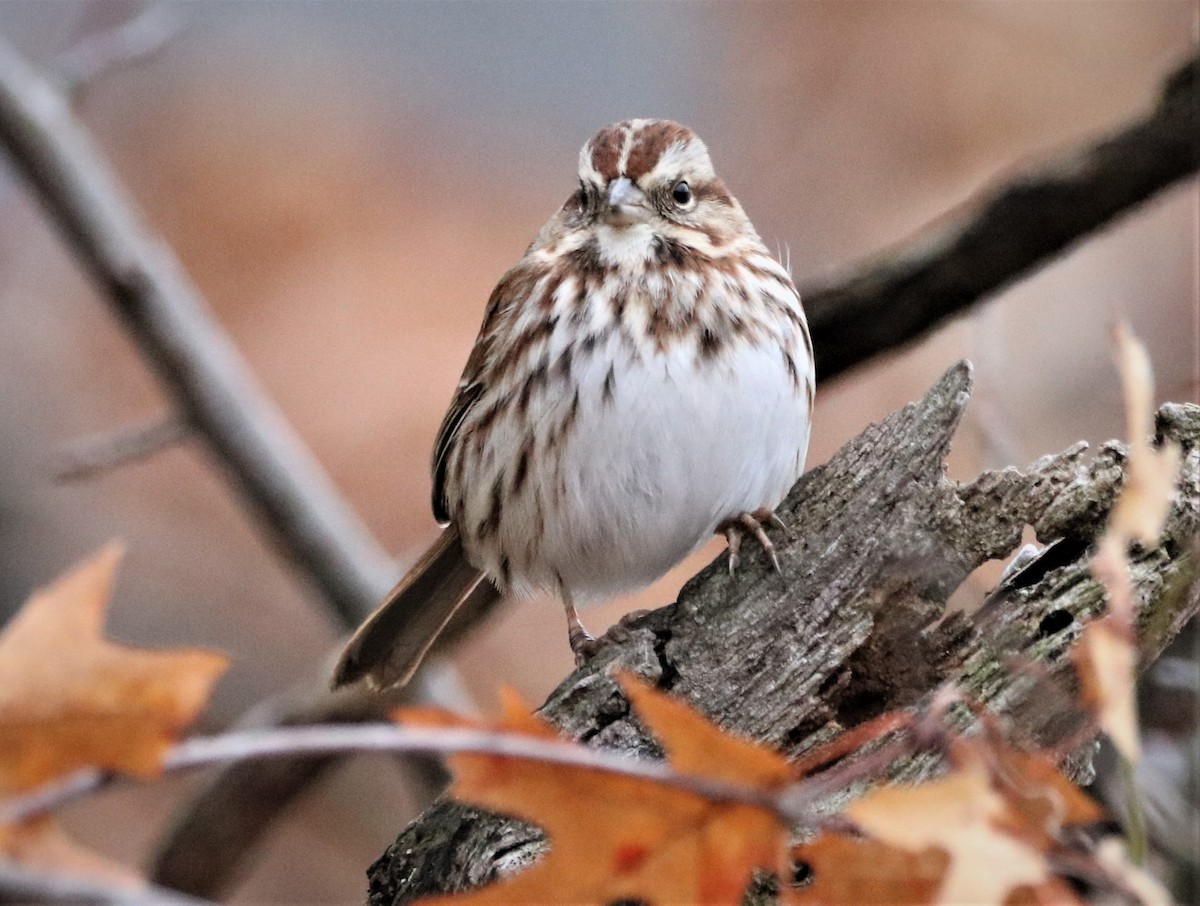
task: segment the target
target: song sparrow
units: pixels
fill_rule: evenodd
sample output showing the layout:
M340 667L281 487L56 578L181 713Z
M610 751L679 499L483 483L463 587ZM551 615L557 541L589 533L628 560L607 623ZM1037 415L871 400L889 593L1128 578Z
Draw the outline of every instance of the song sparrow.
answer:
M436 636L467 597L551 590L564 599L572 648L580 658L592 649L574 606L652 583L717 531L727 534L733 569L743 533L753 534L778 567L764 524L779 524L772 511L803 471L815 382L811 342L800 300L787 270L769 254L740 205L714 173L706 147L691 130L672 121L630 120L602 129L581 149L578 187L491 294L480 332L436 441L433 463L433 512L448 529L351 640L335 672L335 686L364 678L381 688L406 682Z

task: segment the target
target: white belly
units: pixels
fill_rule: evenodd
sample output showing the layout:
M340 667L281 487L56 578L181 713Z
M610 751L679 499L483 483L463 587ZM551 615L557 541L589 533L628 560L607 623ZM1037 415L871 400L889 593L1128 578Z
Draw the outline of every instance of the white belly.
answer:
M682 343L634 362L616 335L609 347L576 368L581 390L578 415L561 450L560 468L539 471L529 499L540 503L543 531L531 539L531 513L505 512L499 540L508 557L514 591L536 587L554 591L560 584L577 602L606 598L650 583L708 540L722 521L745 511L776 507L801 473L808 442L809 402L788 373L778 347L766 352L744 344L725 349L720 359L698 363L693 346ZM556 419L564 403L548 406L547 419Z

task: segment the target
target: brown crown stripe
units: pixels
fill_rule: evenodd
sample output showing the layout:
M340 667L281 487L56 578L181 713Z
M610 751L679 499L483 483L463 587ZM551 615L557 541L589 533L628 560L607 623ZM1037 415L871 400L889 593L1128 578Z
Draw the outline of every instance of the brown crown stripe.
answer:
M606 183L616 178L621 149L629 129L628 123L623 122L601 129L590 141L592 167L597 171Z
M676 143L687 142L696 138L691 129L678 123L663 120L648 123L631 136L632 124L627 121L603 128L588 143L591 165L606 183L623 175L636 181L654 168L667 148ZM632 142L623 174L618 169L622 150L627 140Z
M626 163L625 175L636 181L652 170L667 149L674 144L695 140L695 136L690 128L671 121L657 121L648 124L634 137L633 144Z

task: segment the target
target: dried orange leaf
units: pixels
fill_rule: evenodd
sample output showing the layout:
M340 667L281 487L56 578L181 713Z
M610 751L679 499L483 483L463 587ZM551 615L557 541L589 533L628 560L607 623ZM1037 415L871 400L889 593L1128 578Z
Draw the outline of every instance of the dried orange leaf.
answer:
M757 743L737 737L719 728L680 700L644 684L631 674L623 674L617 679L633 705L637 715L663 746L672 767L681 773L693 774L714 779L773 787L789 782L795 773L784 756Z
M1129 453L1124 487L1110 514L1109 531L1128 541L1137 541L1146 546L1157 544L1168 511L1181 460L1181 450L1178 444L1168 443L1155 450L1148 438L1153 430L1153 376L1148 355L1143 345L1122 323L1114 329L1117 363L1121 373L1124 392Z
M1051 879L1036 886L1025 885L1015 888L1005 900L1004 906L1084 906L1084 902L1069 885L1056 878Z
M1007 802L1010 814L1004 823L1009 829L1047 845L1067 826L1093 823L1104 819L1104 810L1077 786L1064 776L1055 764L1045 756L1024 752L1010 746L998 746L992 743L991 755L1002 774L1001 792Z
M460 754L447 759L455 776L450 792L455 798L535 823L545 830L552 851L536 865L478 890L430 901L456 905L564 902L606 904L624 900L671 903L739 904L756 868L775 872L784 866L789 832L772 812L752 806L711 801L688 790L583 767L549 764L496 755ZM787 773L782 757L762 758L760 747L725 735L683 705L636 690L640 714L670 741L667 747L681 752L687 768L671 763L681 771L757 787L778 784ZM541 738L554 733L510 696L497 729ZM701 754L683 740L693 732L723 763ZM626 689L637 688L627 679Z
M82 767L94 767L146 777L159 773L163 756L180 732L206 704L212 685L228 666L226 657L201 650L144 651L106 641L101 634L105 610L122 552L118 545L110 545L80 567L34 595L0 634L0 794L27 790Z
M950 859L941 848L929 847L915 852L890 846L873 839L857 839L843 834L824 834L810 843L797 846L793 851L793 861L811 871L811 882L792 892L793 903L825 906L861 906L865 904L904 906L932 902L943 882Z
M1157 543L1167 516L1181 460L1181 447L1170 442L1155 450L1148 439L1152 431L1153 377L1146 349L1122 324L1113 329L1117 364L1121 374L1125 400L1129 451L1124 485L1110 512L1108 524L1092 563L1092 572L1108 591L1110 615L1085 627L1074 656L1087 704L1095 711L1100 728L1106 732L1125 759L1135 762L1140 753L1135 695L1136 650L1134 635L1135 608L1127 552L1130 542L1149 546Z
M1045 856L1026 842L1006 832L999 824L1006 815L1006 802L993 788L983 763L973 760L944 777L915 787L882 788L873 791L846 808L846 815L869 836L892 847L918 854L933 846L949 855L949 863L934 902L945 904L1000 904L1015 887L1038 884L1049 878Z
M1140 751L1134 680L1136 668L1136 652L1129 627L1112 614L1089 622L1084 627L1072 655L1081 684L1081 702L1096 713L1099 726L1105 731L1123 757L1132 763L1139 757Z

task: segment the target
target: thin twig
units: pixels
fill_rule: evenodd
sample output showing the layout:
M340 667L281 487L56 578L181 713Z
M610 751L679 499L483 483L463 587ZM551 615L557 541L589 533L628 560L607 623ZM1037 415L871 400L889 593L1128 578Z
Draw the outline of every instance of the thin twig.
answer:
M792 765L798 776L808 776L818 769L840 760L862 748L865 743L895 731L909 728L915 719L909 711L889 711L867 722L842 733L829 742L803 755Z
M687 791L713 802L745 804L773 811L786 821L796 823L809 816L786 806L786 800L777 793L694 775L677 773L662 761L638 760L571 742L537 738L500 731L472 728L399 726L387 723L339 724L228 733L210 737L196 737L176 744L163 761L164 774L231 762L286 757L290 758L366 752L451 755L476 754L520 759L547 764L574 767L643 780ZM23 821L62 806L112 783L116 775L87 769L54 786L0 804L0 823Z
M829 379L877 355L907 344L1020 278L1073 243L1198 169L1200 162L1200 108L1198 101L1200 60L1192 59L1166 79L1159 104L1147 115L1095 141L1084 143L1029 168L1001 175L994 186L897 246L825 279L804 281L801 288L810 323L819 381Z
M159 884L214 899L222 899L237 876L237 868L280 813L336 763L337 755L304 759L283 759L229 763L209 773L190 801L177 811L157 842L147 864L150 877ZM230 730L262 730L270 727L383 721L391 708L418 702L438 702L442 707L464 714L478 709L454 688L455 671L443 663L431 662L402 691L385 695L374 694L362 686L334 693L329 690L326 668L316 680L259 702ZM408 755L402 757L406 785L419 803L431 802L447 783L447 774L436 757Z
M79 126L61 95L4 42L0 42L0 139L77 256L100 286L172 397L179 412L196 429L235 488L280 549L323 594L343 626L355 625L367 616L396 578L391 562L265 393L167 246L149 231L84 130Z
M86 35L56 59L56 68L64 90L74 102L79 102L84 91L99 78L114 71L148 59L164 48L182 32L184 20L178 8L162 3L147 3L136 15L116 26Z
M71 450L67 451L53 470L53 481L64 483L90 479L123 465L145 459L186 439L190 433L190 426L185 420L173 415L162 417L76 442Z

